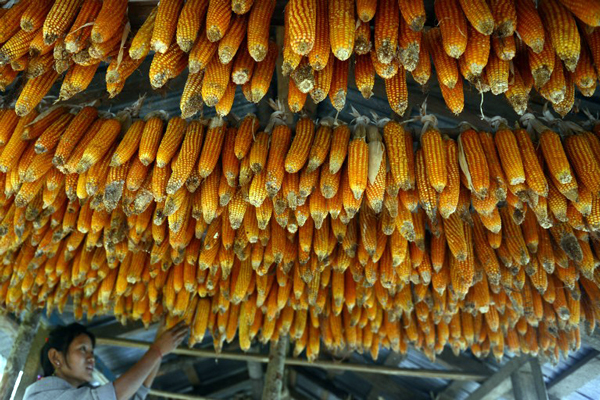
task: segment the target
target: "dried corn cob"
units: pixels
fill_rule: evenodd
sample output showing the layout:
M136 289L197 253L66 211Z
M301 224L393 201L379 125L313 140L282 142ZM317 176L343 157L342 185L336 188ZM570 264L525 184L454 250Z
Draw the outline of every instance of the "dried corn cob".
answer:
M342 61L347 60L351 55L354 48L354 26L355 22L354 11L354 4L348 0L334 0L329 2L329 14L330 36L330 40L332 52L336 58Z
M177 42L180 48L185 52L189 52L192 48L200 31L202 20L206 13L209 3L207 0L192 0L194 1L189 1L184 4L178 19L177 25L176 36Z
M575 69L579 59L580 49L581 48L580 39L575 20L566 8L558 0L545 0L540 2L540 14L550 36L552 46L560 59L565 63L565 68L572 73Z
M253 59L257 62L263 61L267 55L270 47L269 40L269 28L265 21L270 21L272 15L275 7L275 0L255 0L255 1L251 10L248 22L248 34L247 38L248 42L248 50Z

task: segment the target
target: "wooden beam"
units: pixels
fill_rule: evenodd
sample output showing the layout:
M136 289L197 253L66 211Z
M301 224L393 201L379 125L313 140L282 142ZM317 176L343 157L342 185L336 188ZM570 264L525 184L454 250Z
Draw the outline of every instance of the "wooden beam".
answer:
M190 400L211 400L210 398L206 397L196 396L187 394L167 392L165 391L150 389L149 394L169 399Z
M407 376L415 378L434 378L481 381L488 378L488 374L482 373L451 370L450 371L426 369L395 368L377 365L368 365L352 363L342 363L331 361L318 360L313 362L303 359L286 358L285 363L291 365L322 368L329 370L333 370L350 371L360 373L377 373L386 375ZM217 353L212 350L180 348L174 349L173 354L183 355L216 359L220 358L233 360L254 361L264 363L270 363L271 359L267 356L252 354L242 354L226 352ZM97 345L103 345L138 348L145 350L149 348L150 343L127 339L121 339L98 337L96 341Z
M37 381L37 375L41 372L40 355L41 350L45 343L51 328L44 323L40 323L34 338L29 348L23 368L23 374L14 399L23 399L27 387Z
M288 335L281 337L277 343L270 342L269 362L266 373L262 400L277 400L280 398L283 385L284 372L289 340Z
M125 335L132 334L141 329L146 329L141 321L128 321L126 325L121 324L121 322L116 320L105 323L101 325L95 326L87 329L97 337L107 336L116 337Z
M13 344L11 352L7 360L0 384L0 400L10 400L13 390L17 385L17 381L23 370L28 354L28 352L22 350L30 348L42 313L37 309L36 311L26 311Z
M548 396L538 360L535 358L531 358L528 363L516 370L511 375L511 380L514 398L520 400L548 400Z
M489 378L481 384L481 386L468 397L467 400L479 400L497 398L499 397L497 391L501 384L509 378L511 377L512 373L516 371L528 362L529 358L524 356L520 356L512 359Z

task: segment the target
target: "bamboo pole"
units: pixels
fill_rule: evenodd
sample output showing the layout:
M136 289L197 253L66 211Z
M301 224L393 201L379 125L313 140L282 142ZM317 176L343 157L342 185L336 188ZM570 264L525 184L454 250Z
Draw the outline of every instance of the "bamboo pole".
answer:
M415 369L391 367L369 364L342 363L327 361L321 361L309 362L304 359L285 358L286 365L309 367L316 367L331 370L335 370L348 371L362 373L377 373L386 375L401 376L407 376L417 378L437 378L454 380L481 381L489 377L488 373L481 373L451 370ZM213 351L200 349L189 349L180 347L173 351L174 354L203 358L236 360L239 361L254 361L262 363L270 363L269 356L254 354L245 354L225 352L217 353ZM97 345L102 345L137 348L145 350L149 348L150 343L132 340L100 337L96 339Z

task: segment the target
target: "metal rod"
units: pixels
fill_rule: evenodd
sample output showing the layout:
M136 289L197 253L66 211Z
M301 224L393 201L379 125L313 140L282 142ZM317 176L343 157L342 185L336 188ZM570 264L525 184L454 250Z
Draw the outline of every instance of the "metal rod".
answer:
M157 396L164 397L168 399L193 400L212 400L209 398L185 394L168 392L159 390L151 389L150 388L149 393L149 394Z
M286 358L285 363L292 366L317 367L332 370L338 370L365 373L378 373L386 375L403 376L407 376L417 378L437 378L455 380L482 381L488 378L489 374L452 370L413 369L390 367L375 365L340 363L329 361L320 361L310 362L300 359ZM269 357L265 355L232 353L225 352L217 353L209 350L195 349L188 349L179 347L172 352L175 354L204 358L237 360L240 361L252 361L264 363L269 363ZM137 348L144 350L148 349L150 343L126 339L118 339L101 337L96 339L97 345L102 345Z

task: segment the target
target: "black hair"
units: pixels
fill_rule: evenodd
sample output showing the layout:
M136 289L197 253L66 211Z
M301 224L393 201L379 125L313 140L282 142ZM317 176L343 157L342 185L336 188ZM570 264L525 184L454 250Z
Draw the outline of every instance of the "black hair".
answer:
M43 369L43 375L46 377L54 374L54 367L49 358L49 350L53 348L62 353L63 354L68 366L68 362L66 359L69 347L75 338L83 334L88 336L92 342L92 347L95 347L95 336L85 328L86 327L78 323L73 323L66 326L60 326L51 331L41 351L41 365Z

